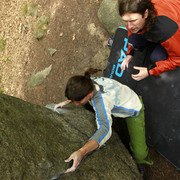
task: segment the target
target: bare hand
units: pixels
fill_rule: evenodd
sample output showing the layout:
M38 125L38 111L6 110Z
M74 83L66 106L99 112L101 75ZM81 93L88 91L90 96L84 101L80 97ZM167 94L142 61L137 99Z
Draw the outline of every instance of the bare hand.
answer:
M55 112L58 107L63 107L58 105L60 104L56 104L54 107L54 110Z
M77 151L76 151L70 155L70 157L66 160L64 161L67 162L71 162L69 161L73 160L73 164L72 167L66 170L65 173L69 173L75 171L78 166L83 158L84 157L84 153L80 150L79 150Z
M125 70L126 66L128 69L128 65L130 61L131 61L133 56L131 55L127 55L124 59L122 63L121 64L121 70Z
M70 103L72 101L70 100L65 100L67 101L60 102L60 103L55 105L54 107L54 111L56 111L56 110L59 106L61 108L66 105Z
M146 67L140 67L134 66L133 68L140 71L139 72L138 74L132 74L132 78L137 81L139 81L147 77L148 75L148 71Z

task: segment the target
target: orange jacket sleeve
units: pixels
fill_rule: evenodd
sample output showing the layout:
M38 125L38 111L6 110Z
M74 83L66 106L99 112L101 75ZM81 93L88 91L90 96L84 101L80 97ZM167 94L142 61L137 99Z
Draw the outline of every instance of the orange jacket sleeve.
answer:
M166 50L169 56L168 59L156 62L156 67L153 67L155 68L149 70L149 74L152 75L158 75L166 71L169 71L175 69L175 68L180 66L180 17L180 11L179 9L180 5L180 1L178 0L165 0L167 1L161 0L152 0L157 11L158 16L166 16L173 20L173 21L177 23L178 27L178 29L176 33L171 37L167 40L161 43L161 44Z

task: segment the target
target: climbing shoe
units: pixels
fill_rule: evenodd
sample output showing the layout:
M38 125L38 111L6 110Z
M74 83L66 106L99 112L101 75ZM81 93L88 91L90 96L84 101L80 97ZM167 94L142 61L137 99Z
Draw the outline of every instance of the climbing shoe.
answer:
M141 176L145 175L144 174L144 170L141 164L140 163L136 163L138 170Z

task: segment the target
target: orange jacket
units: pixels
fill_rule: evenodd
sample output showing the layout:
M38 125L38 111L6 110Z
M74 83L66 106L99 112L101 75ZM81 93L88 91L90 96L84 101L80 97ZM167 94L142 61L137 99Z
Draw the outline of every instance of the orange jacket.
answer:
M154 6L157 11L157 16L162 20L163 24L158 22L156 24L155 28L152 33L150 29L149 33L144 31L140 33L144 33L144 36L148 41L150 38L153 43L153 38L157 37L160 39L158 39L161 44L166 50L169 56L166 60L158 61L155 63L156 65L154 68L149 70L149 74L152 75L158 75L166 71L169 71L174 69L179 66L180 66L180 0L151 0L154 4ZM167 26L169 25L165 18L167 18L175 24L176 24L176 28L178 25L178 28L173 35L169 37L169 32L171 35L171 27ZM131 48L132 47L128 47L128 53L130 52ZM128 37L131 33L128 29ZM166 37L164 40L164 36L168 37L168 39Z

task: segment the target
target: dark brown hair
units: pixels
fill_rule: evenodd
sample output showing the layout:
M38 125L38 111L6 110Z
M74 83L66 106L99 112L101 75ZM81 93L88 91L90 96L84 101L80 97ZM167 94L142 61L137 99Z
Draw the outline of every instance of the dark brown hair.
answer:
M121 17L127 13L138 13L142 15L144 18L144 15L147 8L148 10L148 18L147 16L145 27L147 31L149 31L154 23L155 22L157 13L155 7L154 9L154 4L150 1L152 0L119 0L119 13Z
M101 70L97 69L90 68L85 71L84 76L80 75L74 76L69 79L67 83L65 91L65 95L69 100L76 101L80 101L90 93L94 90L94 86L92 81L90 77L91 77L91 74L93 74Z

